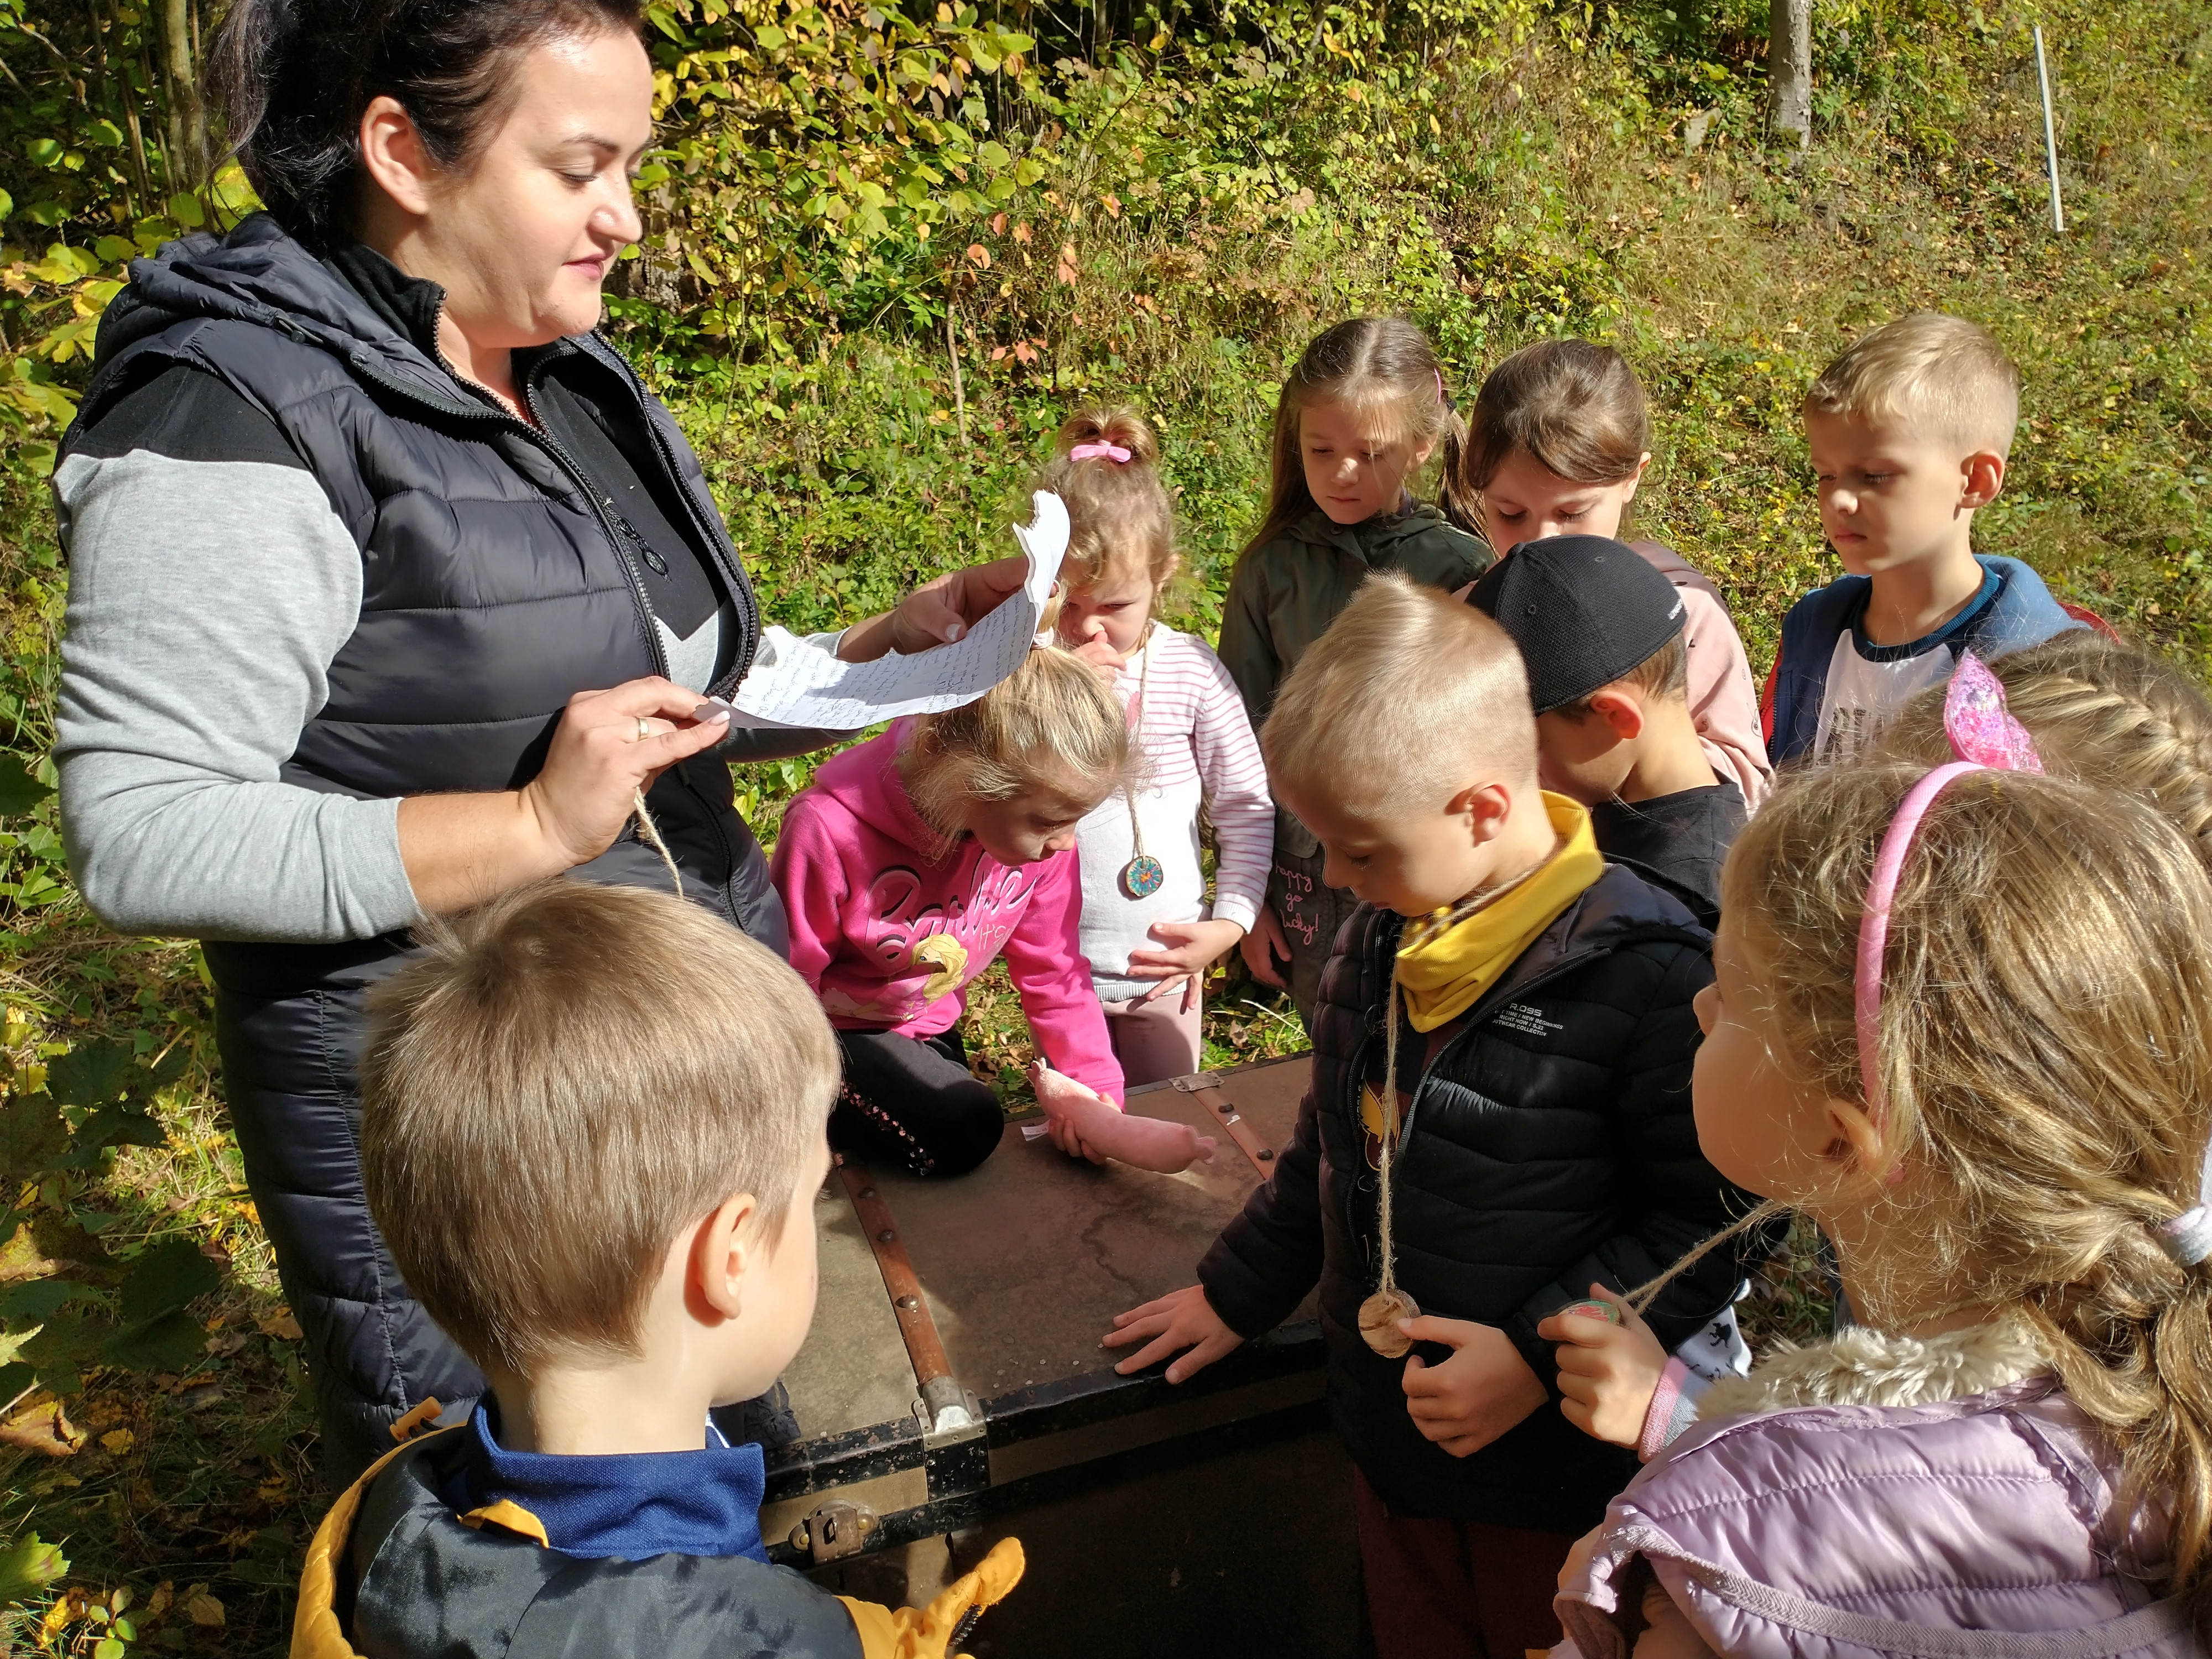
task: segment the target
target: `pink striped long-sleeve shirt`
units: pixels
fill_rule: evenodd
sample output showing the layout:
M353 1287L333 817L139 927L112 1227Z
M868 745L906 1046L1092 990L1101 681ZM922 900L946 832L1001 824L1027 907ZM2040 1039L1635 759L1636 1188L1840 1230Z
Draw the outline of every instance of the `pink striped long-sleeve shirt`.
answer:
M1155 623L1146 647L1117 674L1115 684L1140 739L1146 772L1134 790L1134 811L1145 852L1164 866L1165 878L1157 893L1133 901L1121 886L1121 873L1135 853L1131 802L1121 793L1111 795L1082 821L1078 834L1084 888L1081 940L1102 1000L1125 1000L1152 988L1152 981L1127 977L1131 951L1163 948L1148 930L1160 921L1231 921L1249 930L1261 901L1273 852L1273 811L1261 752L1237 686L1212 650L1197 638ZM1209 913L1200 863L1198 817L1201 800L1209 807L1218 846L1215 896Z

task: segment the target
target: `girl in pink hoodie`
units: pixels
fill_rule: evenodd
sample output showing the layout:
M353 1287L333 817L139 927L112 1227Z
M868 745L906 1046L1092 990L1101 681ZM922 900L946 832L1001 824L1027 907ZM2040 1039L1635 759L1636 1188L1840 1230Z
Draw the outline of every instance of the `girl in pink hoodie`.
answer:
M963 1175L986 1159L1000 1141L1004 1120L993 1089L969 1074L959 1029L967 988L1003 951L1041 1055L1056 1069L1117 1103L1124 1088L1079 936L1083 891L1074 839L1078 821L1125 782L1133 760L1121 708L1091 669L1065 651L1039 648L1001 685L964 708L906 721L826 763L786 810L770 868L790 917L791 963L818 994L843 1049L844 1082L830 1125L833 1146L866 1158L894 1163L921 1175Z

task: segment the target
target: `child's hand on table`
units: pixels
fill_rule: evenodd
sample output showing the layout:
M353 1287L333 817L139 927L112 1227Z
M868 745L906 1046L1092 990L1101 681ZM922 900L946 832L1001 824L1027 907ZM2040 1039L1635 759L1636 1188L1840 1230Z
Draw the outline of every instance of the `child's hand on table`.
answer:
M1249 970L1260 982L1279 989L1288 989L1288 982L1274 964L1278 960L1287 964L1291 957L1279 920L1264 903L1259 908L1254 928L1243 939L1240 950Z
M1537 1326L1537 1335L1556 1343L1563 1413L1579 1430L1601 1441L1632 1449L1638 1447L1647 1415L1668 1362L1668 1353L1645 1322L1616 1293L1594 1283L1590 1294L1614 1310L1619 1323L1571 1309L1551 1316Z
M1454 1456L1464 1457L1492 1443L1533 1413L1548 1397L1546 1387L1502 1329L1470 1322L1425 1316L1399 1322L1399 1329L1414 1340L1443 1343L1455 1350L1448 1360L1429 1367L1417 1353L1407 1358L1402 1380L1408 1411L1420 1433Z
M1179 988L1182 991L1182 1011L1188 1012L1198 999L1203 972L1245 937L1245 930L1234 921L1221 920L1182 923L1164 921L1152 926L1149 934L1170 948L1131 951L1128 973L1132 978L1159 981L1136 1000L1142 1006Z
M1187 1350L1164 1373L1170 1383L1180 1383L1243 1344L1243 1339L1229 1328L1212 1308L1201 1286L1191 1285L1116 1316L1114 1328L1103 1338L1103 1346L1115 1349L1141 1342L1146 1345L1115 1365L1117 1374L1130 1375L1182 1350Z

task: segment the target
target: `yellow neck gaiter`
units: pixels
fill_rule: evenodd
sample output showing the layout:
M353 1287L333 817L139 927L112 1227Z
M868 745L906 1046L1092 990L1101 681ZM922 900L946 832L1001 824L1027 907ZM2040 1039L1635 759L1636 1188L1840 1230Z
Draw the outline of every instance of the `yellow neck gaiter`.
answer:
M1417 941L1399 950L1396 981L1404 990L1409 1021L1416 1030L1426 1034L1462 1015L1491 988L1555 919L1601 876L1605 866L1587 810L1568 798L1545 791L1541 796L1547 817L1561 843L1544 864L1494 901L1443 932L1424 938L1419 921L1408 925Z

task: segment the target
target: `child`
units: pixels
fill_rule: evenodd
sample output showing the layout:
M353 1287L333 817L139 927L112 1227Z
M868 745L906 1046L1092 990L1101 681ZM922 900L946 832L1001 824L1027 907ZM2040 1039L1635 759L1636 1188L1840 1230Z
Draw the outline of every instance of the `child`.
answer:
M791 963L821 999L843 1050L844 1080L830 1127L834 1146L866 1159L895 1163L919 1175L958 1176L978 1166L1000 1144L1005 1121L994 1090L969 1073L959 1030L967 987L1003 950L1039 1049L1052 1066L1115 1103L1124 1088L1078 937L1083 894L1074 842L1077 823L1127 782L1133 759L1123 711L1091 669L1062 650L1038 648L1001 685L959 710L909 720L827 762L786 810L770 868L790 917Z
M1972 517L1999 494L2018 416L2019 374L1995 340L1974 324L1938 313L1917 313L1861 336L1812 385L1803 407L1825 532L1849 573L1800 599L1787 614L1763 709L1769 753L1777 765L1807 754L1821 760L1846 759L1870 742L1917 691L1947 681L1960 653L1970 648L1985 661L2078 626L2026 563L1972 551Z
M1036 486L1058 494L1071 515L1071 539L1061 568L1066 592L1056 627L1060 641L1107 671L1127 714L1145 780L1103 801L1077 828L1084 887L1081 939L1126 1084L1132 1087L1199 1071L1203 972L1249 931L1267 882L1274 814L1258 744L1234 683L1205 642L1152 619L1159 596L1178 569L1171 507L1157 469L1158 446L1152 429L1131 410L1079 410L1060 429L1058 453ZM1210 915L1200 857L1200 805L1210 812L1219 850Z
M1484 381L1472 413L1459 476L1462 490L1476 502L1474 522L1501 556L1522 544L1567 533L1618 538L1651 456L1648 404L1640 382L1618 352L1577 338L1534 343L1504 360ZM1718 776L1736 784L1747 809L1755 809L1772 780L1759 721L1758 692L1743 647L1717 588L1671 550L1655 541L1627 544L1677 587L1686 609L1686 694L1696 730Z
M1439 360L1419 329L1399 318L1366 318L1338 324L1311 342L1281 390L1273 427L1271 495L1263 520L1238 557L1224 605L1218 649L1256 731L1267 719L1280 684L1373 571L1396 570L1448 592L1465 586L1492 562L1482 545L1409 493L1409 483L1433 456L1441 455L1442 491L1451 497L1464 428L1445 395ZM1293 1001L1310 1027L1322 966L1355 900L1321 880L1322 859L1316 838L1286 811L1279 812L1267 899L1242 947L1248 964L1262 982L1283 988L1285 962Z
M1626 1285L1729 1218L1732 1188L1694 1152L1686 1090L1697 1036L1690 1000L1710 979L1707 936L1679 903L1598 854L1581 806L1539 790L1527 678L1510 642L1486 617L1399 575L1374 577L1287 681L1261 738L1279 798L1317 834L1331 874L1363 898L1322 976L1311 1087L1275 1172L1200 1264L1200 1284L1121 1315L1107 1344L1137 1349L1118 1369L1130 1372L1187 1348L1165 1373L1176 1383L1288 1316L1318 1279L1334 1419L1355 1463L1367 1600L1382 1659L1519 1651L1557 1639L1551 1588L1571 1540L1635 1467L1628 1455L1579 1437L1547 1404L1553 1358L1534 1328L1593 1279ZM1652 1322L1670 1338L1685 1338L1726 1304L1741 1274L1734 1251L1718 1251L1666 1288Z
M1676 896L1710 929L1718 921L1720 872L1729 846L1746 820L1745 799L1735 784L1718 778L1692 722L1686 692L1686 604L1681 592L1627 546L1595 535L1569 535L1526 544L1475 583L1468 601L1500 624L1522 653L1530 682L1542 782L1589 808L1598 850Z
M2212 702L2176 667L2141 647L2081 629L2069 631L1986 666L2011 717L2027 732L2046 771L2148 804L2184 835L2212 867ZM1611 1322L1567 1316L1547 1322L1542 1334L1559 1340L1564 1411L1585 1431L1650 1456L1696 1421L1712 1372L1671 1363L1641 1335L1641 1322L1614 1297L1593 1287L1616 1310ZM1912 763L1933 768L1955 758L1948 719L1954 688L1973 673L1962 663L1959 678L1917 696L1863 759L1869 763Z
M816 1302L813 1195L829 1168L823 1127L836 1085L837 1049L817 1006L781 960L699 907L640 889L558 881L510 893L463 917L428 924L423 948L374 991L362 1080L362 1154L369 1207L408 1285L492 1384L469 1422L404 1442L344 1492L317 1532L305 1563L292 1651L420 1659L453 1654L591 1653L696 1659L743 1651L764 1656L941 1656L963 1616L1000 1598L1020 1575L1019 1547L1002 1548L921 1613L833 1597L768 1560L757 1523L765 1474L761 1447L723 1441L708 1410L762 1394L802 1345Z
M2201 1012L2212 994L2212 885L2192 845L2154 811L2113 789L2033 774L2033 746L1998 714L1954 728L1972 764L1825 767L1776 793L1735 846L1694 1090L1700 1145L1735 1180L1814 1218L1836 1246L1852 1305L1868 1323L1808 1349L1785 1351L1706 1395L1703 1419L1636 1478L1561 1581L1570 1655L1627 1655L1627 1620L1650 1625L1635 1653L2197 1655L2212 1628L2205 1538L2212 1511L2212 1210L2204 1188L2212 1054ZM1639 1609L1633 1570L1656 1573Z

